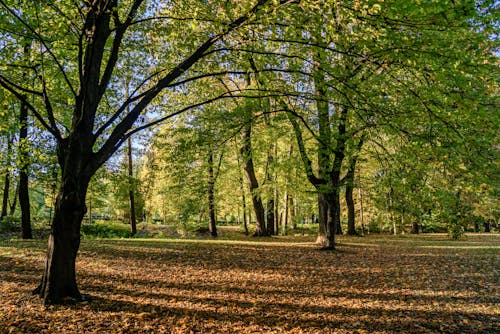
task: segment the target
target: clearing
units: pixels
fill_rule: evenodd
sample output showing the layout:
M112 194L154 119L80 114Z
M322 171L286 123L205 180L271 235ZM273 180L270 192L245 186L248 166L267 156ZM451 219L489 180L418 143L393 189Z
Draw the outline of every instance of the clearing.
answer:
M92 301L71 305L43 307L39 298L29 294L37 284L42 274L46 241L0 240L0 333L237 333L499 333L500 310L498 304L500 234L469 235L458 241L451 241L444 235L340 237L337 252L318 251L309 237L248 238L241 240L180 239L126 239L82 240L77 266L78 279L81 291L92 296Z

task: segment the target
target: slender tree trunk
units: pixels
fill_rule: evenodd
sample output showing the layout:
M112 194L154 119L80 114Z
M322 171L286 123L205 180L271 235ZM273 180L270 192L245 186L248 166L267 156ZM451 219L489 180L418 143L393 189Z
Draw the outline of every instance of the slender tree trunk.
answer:
M411 233L414 234L419 234L419 225L417 221L414 221L412 224L412 229Z
M213 153L210 147L208 157L208 200L209 222L209 227L210 233L212 237L217 237L216 217L215 212L214 193L215 181L214 176Z
M389 211L390 219L392 223L393 227L393 234L396 235L397 235L397 229L396 222L394 217L393 208L393 190L392 185L389 194Z
M266 208L266 220L267 226L266 224L267 230L267 234L270 235L275 235L274 224L275 220L274 207L274 199L270 199L267 201Z
M8 204L9 195L10 185L10 174L8 170L7 169L5 176L3 193L2 208L0 218L7 216Z
M237 159L239 174L239 181L241 194L242 208L244 231L245 235L248 235L249 233L247 219L247 212L246 199L244 187L243 177L241 172L241 168L240 155L237 155Z
M360 207L360 218L361 228L362 235L365 235L364 215L363 200L363 199L361 187L361 176L359 172L358 179L358 195Z
M340 195L340 188L337 188L334 193L334 203L333 207L334 225L335 234L339 235L343 234L341 222L341 216Z
M362 137L359 142L349 164L348 170L345 179L346 188L345 193L345 198L348 211L348 228L347 235L356 235L355 222L355 205L353 195L354 186L355 178L355 174L357 159L359 153L362 147L364 141L364 137Z
M243 179L240 174L240 179L239 177L240 183L241 195L243 216L243 220L245 235L247 235L249 234L248 225L247 208L246 203L246 198L244 189L243 184Z
M348 211L348 219L347 223L348 227L347 234L352 236L356 235L355 224L355 205L353 197L353 177L351 180L347 180L345 194L345 198Z
M28 159L29 161L28 151L28 111L27 106L23 103L21 103L20 114L20 127L19 140L20 146L19 150L20 158L19 185L19 200L21 211L22 239L33 239L32 233L30 214L29 185L29 179L28 174L29 166Z
M297 228L297 206L296 199L294 196L290 196L290 200L292 204L292 210L290 210L290 220L292 224L292 230L296 230Z
M255 174L252 156L251 137L251 132L252 128L251 121L248 121L242 133L243 145L241 149L241 154L243 158L243 167L248 181L253 203L254 211L256 218L256 230L253 236L269 236L268 232L266 228L265 219L265 210L259 192L259 185L257 180Z
M268 235L274 235L278 232L275 229L275 221L277 217L275 215L275 206L274 193L269 198L266 204L266 223L267 231ZM274 144L271 144L268 149L267 155L267 159L265 173L265 182L268 186L267 188L268 190L270 185L273 181L273 167L274 159L273 150Z
M278 210L279 210L278 188L277 179L276 181L276 176L275 174L274 181L273 193L274 199L274 227L275 235L279 234L280 217Z
M12 140L11 136L7 136L7 155L4 182L3 196L1 213L0 218L7 216L8 210L8 205L10 186L10 165L12 149Z
M289 196L288 191L285 190L284 199L283 215L282 222L282 226L281 235L285 236L286 234L286 230L288 225L289 209Z
M15 208L16 210L18 196L19 190L19 184L18 182L15 188L15 193L13 197L12 203L10 205L9 215L12 216L15 214Z
M135 235L137 232L137 228L135 210L134 182L133 181L133 166L132 149L131 138L129 137L127 141L128 170L129 182L129 210L130 214L131 236Z

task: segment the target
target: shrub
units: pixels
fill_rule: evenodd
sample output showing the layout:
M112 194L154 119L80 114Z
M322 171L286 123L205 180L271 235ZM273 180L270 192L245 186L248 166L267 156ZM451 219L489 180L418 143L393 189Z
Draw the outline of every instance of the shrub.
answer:
M106 221L101 222L97 222L92 224L83 224L81 229L81 233L84 238L125 238L130 237L130 233L131 233L129 225L121 223Z
M16 232L20 230L21 222L19 217L5 216L7 217L3 217L0 221L0 232L4 233L7 232Z

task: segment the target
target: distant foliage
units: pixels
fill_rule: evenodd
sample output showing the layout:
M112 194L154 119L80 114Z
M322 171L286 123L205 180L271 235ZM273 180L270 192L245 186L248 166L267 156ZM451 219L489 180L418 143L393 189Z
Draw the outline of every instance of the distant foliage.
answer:
M98 238L126 238L130 236L130 230L129 225L121 223L104 221L106 222L96 222L92 224L83 224L81 229L81 233L82 237L87 239Z

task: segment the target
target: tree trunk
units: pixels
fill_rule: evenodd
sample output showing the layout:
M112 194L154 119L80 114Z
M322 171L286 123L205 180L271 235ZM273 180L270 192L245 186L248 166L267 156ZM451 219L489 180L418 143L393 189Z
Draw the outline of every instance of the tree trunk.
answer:
M358 177L358 195L360 207L360 215L361 231L362 235L365 235L364 215L363 200L363 199L361 187L361 176L359 172Z
M77 286L75 264L76 258L80 243L80 230L83 218L87 210L85 200L91 177L100 165L92 158L92 134L86 131L84 126L79 127L75 124L72 133L69 137L58 142L57 151L58 161L61 168L61 182L56 199L50 234L48 242L48 250L45 268L40 285L33 291L43 299L44 304L59 304L69 301L81 301L82 297Z
M289 209L289 198L288 191L285 190L284 199L283 215L282 222L282 226L281 235L284 236L286 235L286 230L288 225Z
M275 224L275 218L276 220L274 209L274 199L269 199L267 202L266 209L266 213L267 231L268 235L275 235L275 228L274 230Z
M5 176L4 186L3 193L3 197L1 214L0 218L7 216L8 204L9 193L10 187L10 174L8 170L7 169Z
M412 229L411 233L414 234L419 234L419 225L417 221L414 221L412 224Z
M274 191L271 197L270 195L266 205L266 221L267 231L268 235L273 235L277 234L277 230L275 228L276 225L275 222L277 218L277 215L275 215L275 206ZM265 182L267 185L267 189L270 189L270 187L273 182L273 177L274 149L275 145L271 144L268 149L267 155L267 159L265 173ZM269 126L269 121L265 123ZM271 191L267 191L268 195Z
M356 235L355 222L355 205L353 197L353 178L350 180L348 179L346 184L345 197L347 207L348 211L348 219L347 223L348 227L347 234L351 236Z
M243 183L243 179L241 175L241 173L239 178L240 184L241 194L242 206L243 216L243 220L245 235L247 235L249 234L248 225L247 221L248 221L247 217L247 213L246 198Z
M333 201L334 199L333 206L333 212L334 226L335 234L339 235L343 234L341 222L341 217L340 196L340 189L337 188L333 195L334 196Z
M280 216L278 211L279 209L278 189L277 185L277 181L275 178L274 183L274 189L273 193L274 197L274 227L275 235L278 235L279 231L280 221Z
M12 140L10 136L8 136L7 139L7 154L6 165L5 176L3 194L2 206L0 218L7 216L8 204L9 195L10 187L10 160L11 152Z
M347 235L356 235L355 222L355 205L353 195L354 186L355 178L355 174L357 159L359 153L362 147L364 140L364 136L361 138L351 159L345 179L346 188L345 193L345 198L348 211L348 223L347 221L348 228Z
M15 188L15 194L14 194L12 203L10 204L10 208L9 215L12 216L15 214L15 210L17 205L17 201L19 190L19 183L18 183Z
M21 103L20 114L20 125L19 140L20 146L19 150L20 158L19 187L19 200L21 211L22 239L33 239L32 233L30 214L29 185L28 172L29 166L28 159L29 161L28 148L28 110L25 103Z
M208 160L208 200L209 222L209 227L210 233L212 237L217 237L216 218L215 214L214 193L215 181L214 177L213 158L213 153L211 149L209 149Z
M331 193L325 194L321 192L318 196L319 219L318 236L316 242L323 249L327 250L331 249L335 249L335 227L333 209L332 205L333 201L333 197Z
M134 184L133 179L133 168L132 149L131 138L129 137L127 141L128 145L127 146L128 166L129 186L129 208L130 216L131 234L133 237L137 232L137 228L135 210Z
M241 149L241 154L243 158L243 167L248 181L252 199L252 201L256 218L256 230L253 236L269 236L268 232L266 228L265 219L265 210L258 190L259 186L255 174L252 156L251 137L251 130L252 128L251 121L248 121L242 133L243 145Z
M71 167L69 165L63 173L62 184L57 196L51 230L48 242L48 248L46 264L41 283L35 290L34 293L38 294L46 305L53 304L60 304L66 301L81 301L82 297L77 286L75 265L76 257L80 243L80 231L81 223L86 212L85 199L88 184L90 177L82 175L78 172L68 171Z

